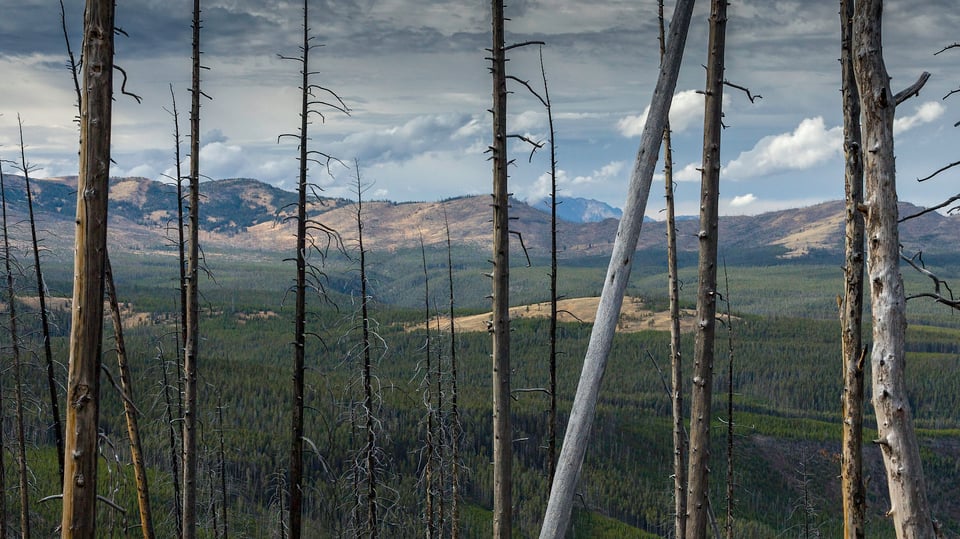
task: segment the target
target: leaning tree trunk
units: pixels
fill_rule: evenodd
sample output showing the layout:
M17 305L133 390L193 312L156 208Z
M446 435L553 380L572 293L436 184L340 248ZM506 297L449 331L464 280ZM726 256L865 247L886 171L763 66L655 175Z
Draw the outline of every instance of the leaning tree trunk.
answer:
M905 296L899 265L898 215L893 132L895 104L882 54L881 22L883 1L879 0L863 0L856 3L853 27L853 65L859 90L863 121L865 190L866 230L873 329L872 369L873 403L877 418L878 440L887 474L891 507L888 513L893 521L899 539L932 538L938 533L930 512L919 449L905 386L905 356L904 345L906 329Z
M843 369L841 474L843 509L844 539L863 539L865 535L865 488L862 472L862 438L865 350L862 343L863 284L864 262L864 220L859 208L863 201L863 167L861 147L860 107L852 56L852 22L854 10L854 0L840 0L842 88L844 124L845 179L845 241L844 294L841 301L842 359Z
M512 434L510 393L509 252L509 201L507 165L506 104L507 96L505 66L504 29L504 0L492 0L492 16L493 132L492 156L493 166L493 302L492 331L493 441L493 536L497 539L510 538L512 530Z
M21 121L20 126L21 152L21 161L25 184L35 272L36 277L44 355L48 388L51 405L52 426L56 444L58 459L58 469L61 482L64 476L64 453L63 428L60 417L60 411L58 393L51 344L49 319L46 302L47 291L45 286L41 267L39 241L37 236L29 169L25 156L22 125Z
M114 24L114 0L87 0L84 18L80 161L77 194L74 281L67 390L67 402L65 435L65 477L63 487L62 538L93 538L95 533L98 424L100 398L99 383L103 312L103 282L106 242L110 155Z
M600 384L612 344L613 337L630 273L664 129L676 83L695 0L678 0L670 26L670 38L650 107L631 177L630 187L608 267L593 329L584 360L584 365L571 411L540 535L541 539L563 537L569 524L578 476L584 458L598 399Z
M698 276L699 280L697 306L698 330L695 340L690 429L688 475L688 519L686 533L687 539L702 539L706 537L709 501L710 432L717 288L718 214L723 79L724 65L727 0L713 0L710 19L709 52L706 85L703 156L700 215Z
M150 504L148 483L141 442L138 418L139 413L133 401L132 378L128 362L119 305L110 262L109 255L106 255L105 266L105 284L114 332L124 411L127 426L131 457L134 471L141 528L144 539L152 539L154 535Z

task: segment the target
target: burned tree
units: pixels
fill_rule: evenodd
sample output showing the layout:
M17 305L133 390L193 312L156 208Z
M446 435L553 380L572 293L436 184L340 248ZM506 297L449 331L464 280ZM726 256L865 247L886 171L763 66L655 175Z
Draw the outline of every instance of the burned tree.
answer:
M100 398L99 383L103 312L103 277L105 260L112 101L114 18L114 2L110 0L87 0L84 18L84 28L82 80L80 165L78 178L72 320L69 350L65 451L63 506L61 529L64 538L91 538L95 537L98 423Z

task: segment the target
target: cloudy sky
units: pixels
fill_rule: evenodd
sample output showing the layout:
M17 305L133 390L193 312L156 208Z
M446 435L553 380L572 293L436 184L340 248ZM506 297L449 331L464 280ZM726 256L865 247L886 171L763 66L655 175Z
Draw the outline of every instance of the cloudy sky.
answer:
M398 200L428 200L489 192L491 173L484 151L490 140L490 84L484 48L489 46L489 3L460 0L321 0L312 2L310 24L321 48L311 57L316 82L337 91L351 109L350 117L331 112L311 126L312 147L348 161L358 158L371 197ZM764 96L753 105L740 90L727 89L722 150L722 213L749 214L842 198L841 119L839 86L838 1L732 0L729 9L726 79ZM628 177L658 69L655 0L516 0L508 4L508 42L542 39L557 132L562 195L592 198L622 207ZM302 4L286 1L204 0L204 91L214 98L202 106L201 173L210 178L252 177L291 189L296 177L295 143L277 138L298 126L298 66L277 56L297 54ZM916 179L960 158L960 95L942 98L960 85L960 49L933 54L960 39L960 14L954 0L888 2L884 23L885 55L895 91L912 83L923 70L933 74L923 93L900 106L896 128L901 199L929 206L959 192L960 171L918 185ZM128 89L144 97L142 105L118 94L114 114L114 175L160 178L171 174L174 160L170 84L176 97L183 132L187 132L190 66L190 2L179 0L126 0L117 6L118 25L130 36L117 37L117 62L129 73ZM76 174L77 133L72 83L67 69L57 3L52 0L0 0L0 155L6 158L18 150L17 115L22 115L28 156L39 177ZM704 86L708 2L703 1L695 14L672 115L680 213L696 214L702 125L702 98L696 91ZM547 153L527 161L527 150L517 143L511 190L520 198L536 202L547 192ZM510 103L509 131L539 139L546 137L546 114L518 85ZM536 84L541 79L535 47L511 52L510 73ZM312 176L330 195L350 195L351 173L336 169L332 178L317 168ZM67 21L75 49L79 48L82 2L69 1ZM664 204L655 186L647 213L655 218Z

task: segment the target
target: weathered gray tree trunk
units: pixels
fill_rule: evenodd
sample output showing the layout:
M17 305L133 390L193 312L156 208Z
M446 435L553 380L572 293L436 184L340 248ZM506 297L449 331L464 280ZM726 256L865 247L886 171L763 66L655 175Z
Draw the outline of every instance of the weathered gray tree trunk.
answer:
M697 316L697 331L695 341L691 409L688 474L688 497L687 502L688 518L686 532L687 539L702 539L706 537L709 501L710 434L717 292L718 212L720 165L720 153L727 0L712 0L706 85L700 213Z
M451 472L451 539L459 539L460 511L460 484L461 468L459 450L462 428L459 415L458 374L455 314L454 308L455 302L452 262L452 246L449 223L445 208L444 215L447 248L449 303L450 340L450 388L451 394L450 403L451 407L450 416Z
M862 472L862 434L864 387L864 361L866 351L862 343L863 283L864 263L864 219L859 207L863 201L863 170L859 95L853 70L852 47L852 24L855 0L840 0L842 88L844 125L845 178L845 231L844 295L840 301L840 311L842 338L842 370L843 374L841 475L844 525L844 539L863 539L865 535L865 489Z
M491 146L493 166L493 257L492 324L493 450L493 494L494 498L493 519L493 536L497 539L508 539L512 531L512 423L511 418L509 284L509 199L507 165L506 103L507 99L504 36L504 0L492 0L492 29L493 125L493 141Z
M184 539L196 538L197 518L197 437L198 399L197 368L199 349L199 296L198 292L199 238L199 204L200 110L200 27L200 0L194 0L193 19L192 86L190 122L189 219L186 283L186 329L184 347L184 390L183 445L183 489L182 512L183 524L182 535Z
M680 323L679 288L676 229L671 130L669 119L664 126L663 140L667 240L668 292L671 325L670 323L671 393L673 424L673 450L674 500L675 514L674 519L675 537L681 538L685 537L686 521L686 436L683 412L683 377ZM665 20L663 10L664 4L663 0L658 0L659 37L662 63L666 51Z
M103 279L106 245L112 103L114 16L114 2L110 0L87 0L84 19L80 162L77 193L74 282L67 390L67 403L65 435L65 475L63 493L62 534L64 538L93 538L95 533L98 424L100 398L99 383L103 312Z
M888 513L893 521L899 539L930 539L938 534L930 512L919 449L905 386L905 356L904 345L906 329L905 296L899 265L898 217L893 132L895 104L883 58L881 25L883 1L879 0L861 0L856 3L853 26L853 64L862 108L865 187L865 230L868 254L868 273L871 297L873 330L872 368L873 402L877 418L878 440L886 470L891 507Z
M541 539L563 537L567 529L574 500L576 484L588 443L603 374L605 369L630 273L664 130L676 84L689 25L695 0L678 0L670 26L667 48L651 103L632 173L623 216L618 229L581 375L567 427L540 535Z

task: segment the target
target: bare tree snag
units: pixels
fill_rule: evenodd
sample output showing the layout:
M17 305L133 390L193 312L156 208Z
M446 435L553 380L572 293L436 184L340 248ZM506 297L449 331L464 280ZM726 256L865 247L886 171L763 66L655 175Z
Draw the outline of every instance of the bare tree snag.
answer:
M110 0L88 0L85 7L83 48L80 162L77 193L74 281L71 333L70 337L65 436L65 462L61 532L64 539L95 537L98 424L100 397L100 360L103 317L103 279L106 250L107 210L109 179L112 100L114 22L114 2Z
M864 385L863 361L866 352L862 342L863 285L864 261L864 218L858 208L863 204L863 169L859 95L853 68L852 41L852 24L855 0L840 0L842 88L844 124L845 181L845 241L844 294L840 302L840 313L842 337L842 369L843 373L841 474L844 528L844 539L863 539L865 535L865 488L862 469L862 436Z
M871 293L873 332L872 368L873 402L877 418L878 440L886 470L891 507L889 513L899 539L929 539L939 534L930 512L919 449L905 386L905 356L904 345L906 326L904 289L899 267L899 242L893 130L895 104L882 54L881 22L883 2L879 0L856 1L853 23L853 66L858 86L862 111L865 185L865 230L869 263L867 268Z
M199 250L199 202L200 114L200 99L201 95L200 80L200 40L201 18L200 0L194 0L192 30L193 37L190 130L189 213L189 221L186 281L186 310L183 375L184 385L183 444L183 489L182 512L183 524L182 539L192 539L196 538L197 518L197 439L198 397L197 368L199 349L199 305L198 282Z
M454 308L455 302L453 279L452 248L449 223L445 207L444 208L444 219L447 247L449 299L450 347L451 406L450 429L451 458L452 462L451 485L451 539L459 539L460 509L459 501L461 468L459 450L462 427L460 423L459 410L457 350L455 316Z
M510 377L509 260L509 208L507 139L506 124L507 100L504 36L504 0L492 0L492 47L493 109L493 142L491 146L493 166L493 256L492 325L493 449L493 499L493 538L498 539L510 539L512 530L512 433Z
M105 284L114 333L124 411L128 433L131 458L134 469L141 529L144 539L152 539L154 535L153 524L150 505L148 481L143 456L138 419L138 411L134 405L131 375L128 362L119 305L110 262L108 254L105 258Z
M664 176L666 209L668 284L668 291L670 315L670 330L671 386L670 395L672 406L673 434L674 520L675 538L685 537L686 521L686 437L683 412L683 386L678 267L677 260L677 233L676 228L671 129L668 118L663 132ZM661 63L666 53L665 19L663 10L664 4L663 0L658 0L658 20Z
M711 10L706 83L700 214L697 310L698 328L695 339L690 428L688 475L688 517L686 539L704 539L707 533L709 496L710 442L715 331L716 327L718 226L720 154L727 1L712 0Z
M41 268L40 257L40 243L37 235L30 178L30 169L25 156L22 121L18 113L21 154L21 165L20 169L24 176L33 254L38 296L44 356L51 407L52 426L57 450L59 476L62 484L63 478L63 459L64 453L63 428L61 420L57 385L54 370L54 366L50 335L49 316L46 303L47 292Z
M434 484L435 480L434 475L435 464L437 460L435 412L433 398L433 386L430 382L432 359L430 327L430 308L429 279L422 230L419 236L424 279L425 321L425 342L424 347L426 362L425 384L426 388L424 400L427 410L426 455L423 481L425 492L425 505L426 535L427 539L434 539L437 535L434 497L435 491Z
M566 533L574 500L576 484L587 446L597 403L601 381L611 347L640 232L664 129L676 83L695 0L678 0L670 26L667 49L655 89L633 169L622 220L619 225L583 367L560 455L540 535L541 539L559 539Z
M11 255L8 236L5 190L5 182L2 168L3 160L0 160L0 208L2 208L2 221L4 241L4 249L3 254L6 266L9 266L9 259ZM3 429L0 429L0 492L6 493L6 483L4 451L4 440ZM0 539L6 539L7 535L7 508L5 495L0 495L0 531ZM15 344L16 340L13 336L15 332L14 328L15 324L15 316L13 316L13 302L10 300L11 321L10 328L11 338L11 342ZM0 417L3 417L2 411L3 405L2 391L0 391ZM8 281L8 292L12 287L12 283ZM6 275L10 275L9 268ZM12 299L8 295L8 300Z
M5 193L2 185L0 185L0 193L2 193L2 230L4 238L4 258L9 321L9 333L12 355L15 401L15 424L17 440L17 455L18 485L20 508L20 518L21 538L29 539L30 533L28 477L24 429L21 349L17 329L16 299L14 287L12 256L9 240ZM2 521L0 527L6 527L6 521Z

